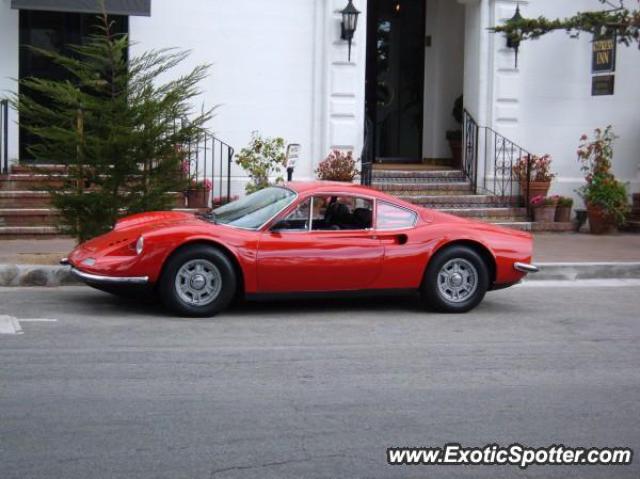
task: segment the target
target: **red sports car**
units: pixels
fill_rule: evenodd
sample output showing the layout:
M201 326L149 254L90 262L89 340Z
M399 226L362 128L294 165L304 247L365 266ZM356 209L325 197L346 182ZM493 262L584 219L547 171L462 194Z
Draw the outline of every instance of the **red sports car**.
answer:
M71 265L74 274L91 286L114 293L128 293L140 287L155 291L168 308L181 315L208 316L221 312L238 294L247 297L295 293L335 293L371 291L418 292L433 309L448 312L466 312L480 303L486 292L511 286L538 269L531 264L532 238L530 234L453 216L417 206L369 188L347 183L317 182L292 182L282 186L269 187L221 207L207 214L194 214L179 212L156 212L133 215L118 221L112 231L78 246L63 263Z

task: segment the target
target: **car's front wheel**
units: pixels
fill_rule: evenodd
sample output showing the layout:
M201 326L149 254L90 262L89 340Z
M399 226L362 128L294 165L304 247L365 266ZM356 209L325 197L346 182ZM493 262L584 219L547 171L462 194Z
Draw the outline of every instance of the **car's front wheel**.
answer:
M429 306L439 311L453 313L464 313L474 308L482 301L489 286L489 274L487 266L482 257L474 250L466 246L452 246L436 254L429 263L422 286L422 296Z
M168 260L159 283L159 290L161 298L167 307L179 315L201 317L214 315L227 307L234 297L236 290L237 280L234 268L228 257L219 250L211 246L203 245L195 245L183 249L175 254Z

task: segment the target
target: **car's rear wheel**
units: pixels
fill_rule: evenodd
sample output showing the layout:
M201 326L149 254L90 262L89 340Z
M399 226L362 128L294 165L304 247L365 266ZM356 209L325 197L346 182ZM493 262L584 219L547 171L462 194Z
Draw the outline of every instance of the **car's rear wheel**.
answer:
M421 290L422 295L427 304L435 310L451 313L464 313L476 307L484 297L489 285L489 274L487 265L481 256L473 249L466 246L452 246L436 254L430 261L426 271Z
M201 317L214 315L227 307L235 295L237 278L232 263L224 253L214 247L205 245L195 245L191 247L187 247L179 251L168 260L159 283L159 290L162 299L166 306L179 315Z

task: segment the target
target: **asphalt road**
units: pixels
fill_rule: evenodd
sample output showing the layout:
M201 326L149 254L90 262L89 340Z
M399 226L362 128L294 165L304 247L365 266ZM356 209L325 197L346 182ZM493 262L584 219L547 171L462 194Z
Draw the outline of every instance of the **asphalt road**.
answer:
M490 294L480 308L468 315L442 315L425 312L411 299L263 303L237 306L230 312L209 320L188 320L167 316L157 305L126 302L85 288L39 289L0 289L0 313L23 319L54 319L58 322L22 322L23 335L0 335L0 478L173 478L503 478L592 477L639 478L640 456L629 466L533 466L523 471L514 466L387 466L387 446L439 446L452 441L468 446L520 443L536 446L628 446L640 453L640 299L638 286L519 287Z

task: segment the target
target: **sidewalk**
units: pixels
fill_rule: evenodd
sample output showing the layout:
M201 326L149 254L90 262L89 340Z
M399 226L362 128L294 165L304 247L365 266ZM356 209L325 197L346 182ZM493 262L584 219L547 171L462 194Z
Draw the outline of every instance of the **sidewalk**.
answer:
M609 262L640 262L640 234L620 234L604 236L598 236L586 234L547 234L541 233L534 235L534 263L553 263L560 262L564 263ZM36 240L0 240L0 264L28 264L57 265L60 258L67 256L75 246L75 241L71 239L58 239Z

